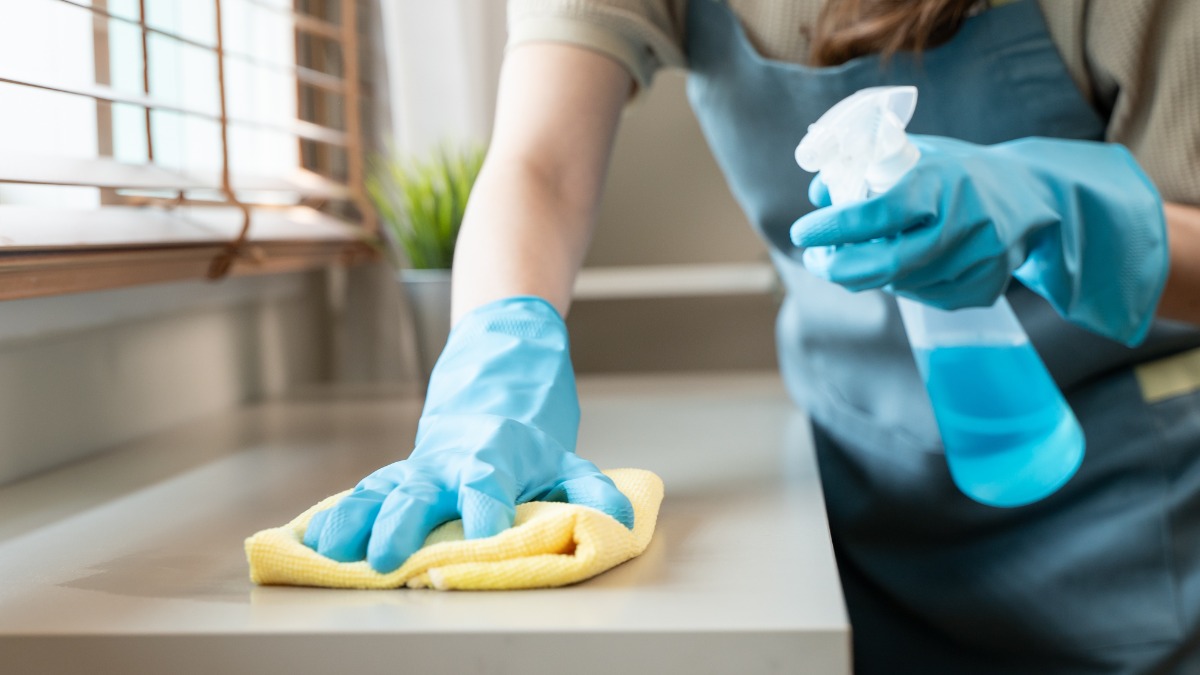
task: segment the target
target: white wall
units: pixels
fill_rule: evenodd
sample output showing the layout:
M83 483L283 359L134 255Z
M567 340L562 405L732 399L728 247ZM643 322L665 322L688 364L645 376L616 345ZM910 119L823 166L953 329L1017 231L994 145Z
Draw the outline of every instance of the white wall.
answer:
M0 484L78 458L114 445L265 396L279 395L327 377L330 364L323 274L310 274L226 280L218 284L191 282L0 303Z
M402 153L422 154L443 141L484 140L490 135L499 69L505 41L505 2L494 0L439 0L435 2L412 0L380 0L386 66L393 103L391 124L395 146Z
M642 99L627 109L622 121L606 183L597 233L587 260L588 265L625 265L742 262L766 260L766 252L730 193L687 102L685 90L686 76L680 71L663 72Z

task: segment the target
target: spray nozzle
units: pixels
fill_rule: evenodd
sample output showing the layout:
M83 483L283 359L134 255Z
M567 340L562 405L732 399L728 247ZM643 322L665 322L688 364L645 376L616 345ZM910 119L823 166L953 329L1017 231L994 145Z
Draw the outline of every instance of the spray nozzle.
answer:
M912 86L866 88L859 91L835 105L811 126L795 151L796 162L806 171L820 172L834 204L864 199L872 194L885 191L916 163L919 153L908 140L904 130L916 109L917 89Z

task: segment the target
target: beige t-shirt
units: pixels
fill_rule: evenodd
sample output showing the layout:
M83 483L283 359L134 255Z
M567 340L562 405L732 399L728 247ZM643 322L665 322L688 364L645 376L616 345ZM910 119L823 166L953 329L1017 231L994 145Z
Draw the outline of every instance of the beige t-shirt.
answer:
M1200 205L1200 0L1039 0L1051 34L1075 82L1100 113L1108 118L1107 139L1128 146L1167 200ZM687 67L683 46L687 0L509 0L509 45L546 41L571 43L603 53L623 64L642 87L648 86L659 67ZM809 47L803 28L814 23L823 0L729 0L752 43L767 58L796 62L806 61Z

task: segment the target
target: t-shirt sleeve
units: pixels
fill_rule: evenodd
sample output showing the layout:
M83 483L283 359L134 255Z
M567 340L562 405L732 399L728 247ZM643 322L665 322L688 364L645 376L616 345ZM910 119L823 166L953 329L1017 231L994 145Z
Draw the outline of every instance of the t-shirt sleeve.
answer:
M534 42L562 42L587 48L613 58L628 69L640 89L648 88L657 70L666 67L684 67L683 38L683 16L687 0L508 0L508 47Z
M1085 19L1085 50L1096 103L1109 114L1108 140L1128 146L1167 201L1200 205L1200 0L1092 0Z

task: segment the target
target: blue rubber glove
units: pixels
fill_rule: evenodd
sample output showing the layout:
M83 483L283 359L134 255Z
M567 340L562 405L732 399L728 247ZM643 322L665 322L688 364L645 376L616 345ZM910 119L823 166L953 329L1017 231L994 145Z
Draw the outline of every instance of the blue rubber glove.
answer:
M1012 276L1048 300L1060 315L1078 325L1131 346L1141 342L1148 331L1166 278L1168 257L1162 198L1124 146L1034 137L987 147L945 138L912 135L911 139L923 154L918 162L890 191L860 202L830 207L828 191L818 176L810 186L809 197L819 209L799 219L792 227L792 242L806 248L802 260L809 271L854 291L878 288L943 309L991 305L1004 291Z
M600 509L632 529L633 505L596 466L574 454L580 416L565 326L555 309L539 297L516 297L482 306L461 319L451 333L447 345L433 371L414 449L409 458L384 467L364 478L350 494L329 510L316 513L305 532L304 544L341 563L365 559L377 572L391 572L422 546L429 532L442 523L461 517L467 539L491 536L513 525L516 504L534 500L567 501Z

